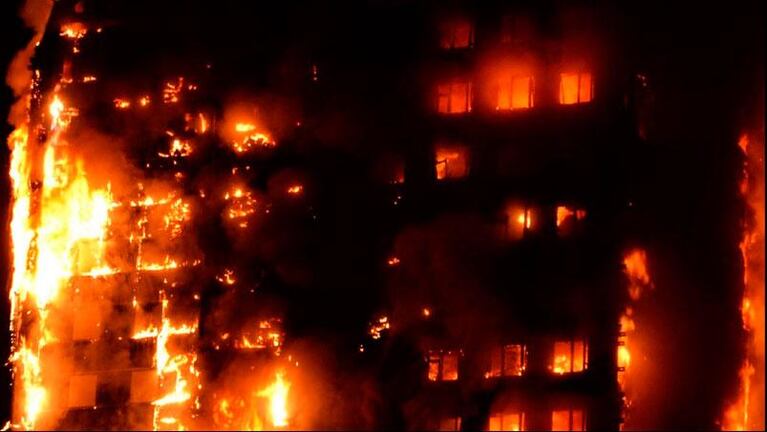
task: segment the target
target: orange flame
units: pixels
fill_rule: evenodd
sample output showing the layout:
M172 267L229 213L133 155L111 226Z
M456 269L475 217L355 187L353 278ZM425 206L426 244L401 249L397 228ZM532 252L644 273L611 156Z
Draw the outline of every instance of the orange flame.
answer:
M239 138L235 140L231 144L236 153L240 154L245 153L256 147L273 147L277 144L266 131L260 130L255 124L246 122L239 122L235 124L234 131Z
M25 429L34 429L49 404L49 393L43 371L45 367L40 358L40 352L43 347L61 337L48 323L49 307L59 296L71 277L104 268L104 244L112 200L110 189L96 190L90 188L82 160L72 159L65 141L61 138L69 123L65 115L69 111L57 94L53 95L48 111L50 118L50 131L41 152L29 150L26 124L9 136L9 144L13 151L10 168L13 190L11 230L13 261L13 274L10 293L13 330L20 332L21 314L36 316L36 320L18 336L11 359L17 373L21 413L18 418Z
M387 316L382 316L375 321L371 324L369 329L369 333L372 339L376 340L381 338L383 332L390 329L390 323Z
M624 258L624 272L628 280L628 286L629 302L620 318L620 333L618 338L617 359L618 372L617 377L619 388L623 391L624 415L626 419L630 419L630 410L636 396L636 387L641 384L636 364L632 364L632 358L641 355L639 348L634 337L637 331L637 325L634 314L635 307L646 289L653 289L654 287L647 268L647 253L641 249L635 249L628 252Z
M272 426L276 428L288 427L288 418L287 399L291 384L285 380L285 372L281 370L276 372L275 379L271 385L257 393L259 397L269 398L269 408Z
M743 297L741 305L742 324L747 336L745 350L745 358L738 374L739 380L739 391L737 399L724 409L721 424L723 430L757 430L765 428L764 409L765 398L764 365L765 344L764 333L764 220L764 142L753 142L747 134L743 134L738 141L738 145L746 159L744 165L740 188L740 193L753 217L745 219L742 239L739 246L743 260Z

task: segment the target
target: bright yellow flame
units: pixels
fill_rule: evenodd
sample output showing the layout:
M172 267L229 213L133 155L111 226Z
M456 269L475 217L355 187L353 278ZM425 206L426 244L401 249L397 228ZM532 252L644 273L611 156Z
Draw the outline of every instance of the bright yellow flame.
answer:
M19 415L13 415L25 429L35 429L43 413L49 409L49 393L40 355L42 348L64 336L48 323L49 308L74 275L85 275L108 267L104 261L105 240L112 200L110 190L93 190L89 184L82 160L72 157L66 142L61 137L69 124L63 114L75 112L67 107L55 93L48 108L51 121L47 141L32 151L28 146L28 129L26 125L13 132L9 138L9 145L12 150L10 169L13 191L11 230L13 265L13 275L10 292L12 327L19 334L11 358L17 378L16 401L21 408ZM34 319L21 328L21 313Z
M209 123L206 117L203 113L198 113L198 133L202 134L206 133L209 129Z
M383 332L390 329L390 323L387 316L382 316L375 321L371 324L369 329L369 333L372 339L376 340L381 338Z
M77 40L82 38L86 35L88 31L87 27L83 24L78 22L72 22L61 26L60 35L73 40Z
M257 127L253 124L245 123L237 123L235 126L235 131L238 132L242 133L254 131Z
M164 158L179 157L186 157L193 153L193 148L188 140L182 140L175 137L171 142L167 153L162 152L158 153L159 156Z
M115 98L113 101L115 108L120 109L126 109L130 107L131 106L131 102L129 100L121 98Z
M259 397L269 398L269 408L272 425L275 427L280 428L288 426L288 418L287 399L291 384L284 379L285 372L281 370L276 372L275 381L268 387L258 392Z
M59 124L61 115L64 109L64 104L60 99L58 95L54 95L53 99L49 107L49 113L51 117L51 124L50 129L52 130L56 129Z

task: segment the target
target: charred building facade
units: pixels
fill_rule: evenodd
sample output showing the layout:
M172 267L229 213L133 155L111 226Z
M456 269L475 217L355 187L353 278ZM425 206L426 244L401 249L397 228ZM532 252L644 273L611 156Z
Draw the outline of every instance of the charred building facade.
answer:
M404 147L405 171L398 195L399 223L388 280L393 322L408 329L390 336L407 340L426 361L422 368L404 368L396 362L388 378L399 382L395 388L413 386L407 396L393 395L405 426L428 429L551 430L617 429L621 423L623 400L617 377L621 372L617 352L626 281L622 264L631 194L626 184L631 155L637 155L640 143L634 100L642 97L642 77L631 74L619 59L619 47L602 36L609 32L598 23L613 22L592 9L574 5L559 5L555 8L500 2L478 8L442 5L429 12L425 27L430 29L420 63L423 113ZM406 229L414 223L423 224L420 230ZM401 376L401 370L413 370L413 375Z
M54 2L31 60L16 131L11 135L12 219L11 308L13 385L11 426L30 429L199 429L618 430L626 415L633 305L651 285L643 250L636 249L635 185L642 180L636 168L647 156L649 80L626 58L620 12L609 5L574 2L449 1L345 2L330 7L313 1L253 6L178 2L61 0Z

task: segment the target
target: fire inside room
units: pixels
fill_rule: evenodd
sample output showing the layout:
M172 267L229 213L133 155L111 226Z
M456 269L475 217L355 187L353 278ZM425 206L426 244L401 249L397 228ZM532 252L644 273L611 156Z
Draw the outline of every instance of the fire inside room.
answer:
M764 321L764 4L760 0L721 4L586 0L294 0L288 1L4 0L3 86L1 95L4 229L0 267L4 282L0 420L8 430L761 430L765 428Z

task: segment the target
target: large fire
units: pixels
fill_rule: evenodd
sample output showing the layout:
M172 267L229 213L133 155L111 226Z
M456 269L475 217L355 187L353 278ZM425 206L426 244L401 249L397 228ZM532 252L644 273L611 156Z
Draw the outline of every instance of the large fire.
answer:
M578 430L618 424L618 416L592 407L622 407L622 426L630 428L645 400L651 338L646 299L666 272L652 266L645 248L629 248L622 257L625 292L603 296L547 296L561 285L602 289L601 283L559 280L559 254L545 252L552 243L585 254L613 242L591 242L592 224L610 222L612 202L579 188L613 169L572 163L574 178L563 197L557 191L571 167L538 176L536 165L558 149L555 142L599 138L591 122L620 102L621 91L601 90L605 67L568 67L563 57L574 55L579 43L565 49L554 48L555 30L545 31L546 43L511 42L522 50L544 48L551 53L523 67L504 68L487 83L472 68L494 55L480 55L486 31L473 28L484 23L458 20L439 42L451 55L426 56L467 65L449 69L434 87L428 122L413 115L412 140L392 141L398 135L366 136L368 126L395 122L337 121L349 113L336 107L356 100L352 91L324 101L322 95L345 76L324 53L325 41L316 41L320 58L304 61L305 86L293 86L294 75L276 67L304 56L304 49L264 51L218 69L221 54L204 45L183 65L154 38L148 51L130 22L115 16L94 25L102 10L83 12L89 1L49 1L59 9L30 46L25 70L8 79L24 83L10 137L10 309L12 412L5 429L46 430L93 426L162 430L294 430L329 424L356 409L352 426L404 426L442 400L471 401L472 407L440 412L443 427L460 430L486 423L491 430L553 429ZM739 246L743 262L741 316L745 343L737 390L720 415L723 430L764 429L764 140L744 133L738 144L746 160L739 192L747 210ZM389 214L375 206L376 192L348 205L343 194L373 185L352 182L375 164L384 145L398 163L384 190L400 213ZM127 33L136 47L105 69L88 51L122 43ZM375 219L358 231L333 221L334 208ZM522 339L494 346L484 369L478 358L490 335ZM347 325L380 300L393 303L360 327ZM547 128L574 114L573 127L547 131L539 141L532 128ZM474 214L498 212L480 226L493 227L498 243L474 223ZM364 157L347 157L347 142L368 142ZM548 389L576 396L578 407L555 406L571 396L549 398ZM589 264L603 261L586 257L574 275L590 279ZM223 83L243 71L226 69L247 66L251 81ZM406 296L378 296L391 286L407 285ZM488 403L508 398L511 410L494 412ZM382 117L396 93L375 100ZM574 335L547 341L571 321ZM490 267L508 261L512 281ZM326 301L325 289L343 289L344 298ZM397 255L380 255L390 239L397 244ZM342 332L354 332L366 342L349 344ZM526 305L543 302L553 319ZM386 93L386 83L370 82L371 92ZM619 120L634 111L627 96ZM379 71L381 79L398 78L388 67ZM397 117L411 118L411 107L399 107ZM597 276L613 291L612 273ZM175 54L189 56L180 36ZM523 32L524 22L514 22L507 31ZM513 121L495 138L491 128ZM160 54L169 54L167 63L151 65ZM360 353L341 359L341 347ZM432 399L425 403L412 396L421 391ZM586 198L584 205L554 200ZM453 242L454 235L483 241ZM380 419L401 409L403 418ZM552 10L539 17L555 24ZM336 307L363 300L338 314ZM513 158L491 156L511 149ZM506 294L518 304L504 308ZM524 401L529 384L536 394ZM612 323L590 321L607 315ZM306 366L298 370L297 352Z
M634 401L637 388L641 384L641 380L636 370L637 365L635 360L632 368L632 358L638 358L643 355L640 345L635 341L637 329L635 311L639 306L639 302L646 290L654 288L648 269L647 256L643 249L633 249L624 256L624 272L628 281L627 289L629 301L620 318L620 333L618 341L617 359L618 373L618 383L624 395L624 424L631 416L631 409Z
M764 409L765 393L764 356L765 352L764 323L765 282L764 275L764 226L765 221L764 206L764 143L755 142L746 134L742 134L738 143L745 159L740 188L740 192L746 205L747 213L743 228L743 236L739 245L743 261L743 296L741 308L742 323L747 339L743 363L738 373L739 389L737 400L729 405L724 412L721 425L723 430L753 430L764 429L765 425Z
M109 327L101 324L105 316L80 312L71 307L71 301L97 311L96 303L127 290L133 316L133 334L116 337L118 343L130 341L153 348L151 369L131 371L130 402L151 404L151 427L156 430L222 427L200 416L205 379L198 356L200 325L197 317L179 317L177 304L183 295L186 301L200 302L200 292L180 293L180 278L203 263L193 248L186 251L176 246L185 240L197 211L194 201L177 185L146 185L141 181L118 185L120 192L114 193L112 179L91 177L89 169L101 162L89 160L80 152L81 144L69 130L80 114L78 108L69 103L67 86L75 82L66 71L50 91L43 90L39 71L35 73L27 100L27 118L7 139L12 153L9 172L13 191L11 230L13 272L10 287L12 347L11 363L14 371L14 393L13 412L9 427L29 430L59 428L63 407L84 407L96 409L96 375L67 376L73 360L52 355L73 342L101 343ZM268 400L270 421L258 427L281 428L289 426L287 399L291 384L283 370L279 370L271 383L257 383L256 397ZM187 115L190 124L182 132L166 131L167 150L157 152L157 157L170 160L174 166L195 151L192 134L206 134L212 125L205 114ZM224 218L244 228L257 203L247 187L233 183L223 195ZM247 350L270 348L269 355L280 356L284 335L276 328L277 320L262 320L254 333L243 333L234 347ZM160 99L166 104L179 104L186 92L197 91L197 85L182 77L166 82ZM63 26L61 36L71 41L77 55L80 40L92 34L80 23ZM273 145L273 140L249 127L236 132L245 134L244 147L257 143ZM116 110L129 111L134 105L131 99L121 95L111 100ZM236 282L233 270L226 269L217 279L226 287ZM149 300L139 285L150 284L157 297ZM153 97L144 95L135 100L138 107L148 107ZM288 194L301 194L303 185L291 185ZM176 182L184 178L183 172L175 172ZM77 82L95 81L90 74ZM45 102L45 109L35 108Z
M46 139L41 144L28 135L28 125L22 126L11 135L9 143L13 151L10 170L13 190L11 233L13 248L13 275L10 296L12 312L12 329L16 336L15 349L12 359L22 390L18 421L24 427L30 429L37 427L40 416L48 409L52 398L44 378L45 365L41 358L44 347L65 337L57 327L49 322L49 315L58 309L57 301L72 277L104 267L104 242L109 222L108 214L113 204L109 188L95 189L90 186L82 160L72 152L64 136L71 119L66 117L66 106L57 93L50 98L48 113L50 126Z
M258 395L268 399L269 403L269 412L272 426L275 428L280 428L288 426L288 416L287 403L288 393L290 389L290 384L284 380L284 371L278 371L275 375L275 379L273 383L263 390L259 391Z

